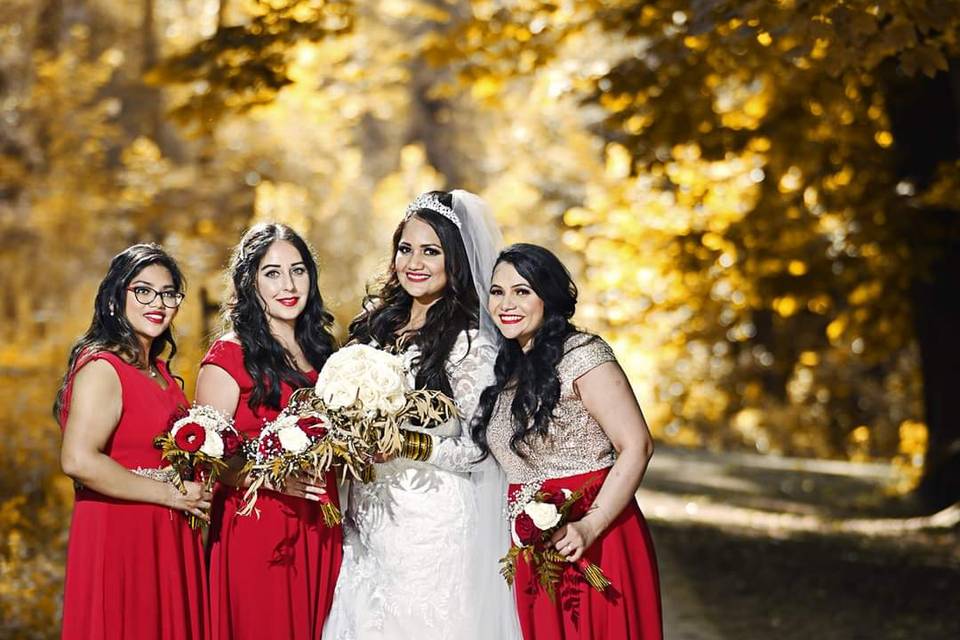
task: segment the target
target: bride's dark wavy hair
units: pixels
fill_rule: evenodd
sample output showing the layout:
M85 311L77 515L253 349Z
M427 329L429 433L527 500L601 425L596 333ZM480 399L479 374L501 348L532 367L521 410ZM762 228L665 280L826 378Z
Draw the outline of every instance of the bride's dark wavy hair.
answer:
M495 365L495 382L482 392L477 412L471 427L472 437L486 457L490 452L487 440L487 428L498 398L507 386L515 385L516 391L511 407L513 431L510 441L510 449L525 458L519 447L520 442L527 443L531 434L546 435L548 426L560 397L561 386L556 367L564 355L564 344L569 335L577 330L570 321L575 311L578 293L577 288L565 266L551 251L537 245L522 243L512 245L501 252L495 264L508 263L525 279L544 304L543 321L533 338L531 349L525 353L516 340L503 340Z
M459 333L478 326L479 302L462 237L455 224L435 211L421 208L408 219L416 218L429 225L438 236L444 255L444 267L447 281L443 296L429 307L424 325L414 336L413 341L420 349L416 388L438 390L452 397L452 389L444 366ZM413 298L402 287L395 269L395 257L407 220L403 220L394 232L392 243L393 251L389 268L378 284L369 288L363 303L364 310L350 324L349 331L351 340L367 343L375 341L382 346L394 345L398 331L408 322ZM434 191L444 205L453 207L452 195L446 192Z
M318 269L311 251L305 241L289 226L278 223L262 223L251 228L246 232L234 251L229 268L233 289L232 297L224 306L223 313L226 323L233 329L243 348L244 366L255 384L247 404L253 409L263 406L280 409L282 382L297 388L311 385L308 377L300 371L292 357L272 334L256 283L260 263L272 244L280 240L290 242L298 251L309 275L309 284L305 308L297 318L295 325L295 338L306 359L315 370L319 371L337 346L331 331L334 318L326 309L318 287Z
M184 292L185 280L177 263L162 247L156 244L136 244L114 256L105 276L100 284L95 298L93 319L85 334L72 346L68 360L67 368L57 392L53 408L53 416L59 423L64 403L67 386L79 360L85 356L100 351L113 352L129 364L138 365L143 359L143 347L126 315L126 301L130 284L143 269L152 265L160 265L169 271L176 291ZM177 351L171 324L152 342L147 358L152 365L169 346L168 368Z

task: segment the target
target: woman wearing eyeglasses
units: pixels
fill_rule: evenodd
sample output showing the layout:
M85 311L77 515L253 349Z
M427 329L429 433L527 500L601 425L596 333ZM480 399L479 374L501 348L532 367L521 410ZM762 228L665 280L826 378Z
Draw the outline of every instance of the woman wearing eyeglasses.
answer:
M172 485L153 441L189 403L167 367L177 350L170 326L183 299L183 278L175 261L160 246L141 244L128 248L113 259L95 297L93 320L85 335L74 345L53 411L63 430L61 464L64 472L76 481L76 496L67 554L62 637L90 639L123 638L178 640L208 637L207 588L200 532L190 530L184 512L206 519L211 497L198 483L186 482L183 494ZM167 362L160 358L167 351Z

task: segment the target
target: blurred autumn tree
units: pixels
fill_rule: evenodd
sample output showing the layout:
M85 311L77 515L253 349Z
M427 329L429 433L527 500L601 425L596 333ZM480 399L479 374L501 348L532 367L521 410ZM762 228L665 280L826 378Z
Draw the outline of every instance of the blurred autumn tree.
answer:
M613 179L564 218L577 230L571 241L584 249L591 284L598 287L607 319L627 331L645 331L644 322L674 314L676 357L662 371L661 396L673 405L673 413L715 442L739 434L759 447L830 454L847 450L888 451L923 439L919 408L909 403L917 348L923 376L923 414L930 432L923 491L935 506L960 499L960 417L947 401L958 382L960 304L954 290L960 278L958 171L960 167L960 77L957 66L960 7L956 2L910 1L623 1L545 2L473 2L473 18L435 44L437 53L455 51L462 80L496 85L553 66L575 46L600 38L616 44L588 70L573 65L567 84L605 114L593 129L606 141ZM645 273L652 251L668 257Z
M324 296L342 322L354 313L363 283L384 264L390 234L408 198L425 189L458 186L478 191L492 204L508 240L529 239L558 249L583 287L578 321L611 337L658 435L671 441L818 456L889 457L918 470L926 453L925 491L935 504L957 499L957 420L946 400L958 377L958 254L957 4L930 0L877 1L395 0L373 3L338 0L5 0L0 22L0 408L0 635L55 636L62 557L72 488L57 468L58 431L46 412L69 344L85 328L94 288L110 256L135 241L163 241L183 263L191 286L177 326L182 352L174 366L191 382L224 293L219 270L244 227L261 219L280 219L300 229L318 250Z

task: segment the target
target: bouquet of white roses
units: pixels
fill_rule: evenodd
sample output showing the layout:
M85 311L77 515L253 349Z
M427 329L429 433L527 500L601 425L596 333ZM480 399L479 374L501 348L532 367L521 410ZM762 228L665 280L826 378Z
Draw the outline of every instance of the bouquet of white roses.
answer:
M242 441L231 420L212 407L204 405L195 405L186 413L175 416L169 430L154 438L154 445L162 450L162 458L171 463L171 468L176 471L168 476L181 493L186 493L183 480L196 480L203 483L204 487L209 490L227 464L226 460L239 452ZM188 515L190 526L196 529L203 525L202 521L194 515Z
M356 344L344 348L330 356L320 373L315 387L295 391L284 411L263 429L259 438L247 448L248 471L253 479L245 497L246 503L241 513L251 513L258 490L268 481L275 487L282 486L285 478L293 474L307 474L319 478L334 465L340 468L342 477L349 475L361 480L369 480L372 476L373 463L377 454L392 455L401 451L404 440L399 426L405 421L412 420L425 427L435 426L457 415L454 402L440 392L408 389L402 358L366 345ZM334 505L330 504L324 515L331 514L328 523L339 520L339 514L333 515ZM312 432L304 425L318 420L323 424Z

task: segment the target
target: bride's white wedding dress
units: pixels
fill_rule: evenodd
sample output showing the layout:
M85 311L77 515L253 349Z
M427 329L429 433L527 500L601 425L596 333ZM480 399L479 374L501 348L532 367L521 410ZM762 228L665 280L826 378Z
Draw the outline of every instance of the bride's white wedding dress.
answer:
M497 347L471 330L469 344L466 332L459 334L445 368L463 421L455 419L427 432L434 436L434 450L428 463L398 458L376 466L376 479L368 485L351 481L344 525L344 556L332 607L322 637L333 640L511 640L520 638L512 595L499 573L498 558L510 547L503 511L505 481L492 456L478 466L479 451L469 436L468 425L484 388L492 382ZM403 354L412 387L416 371L411 370L419 349L412 345Z

